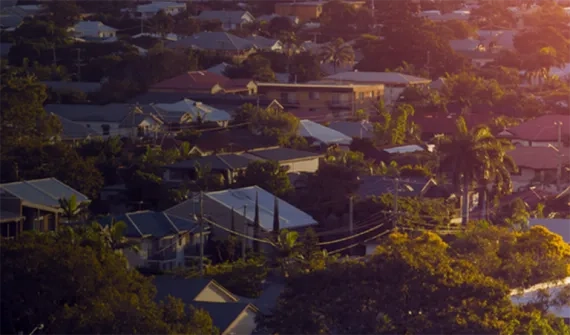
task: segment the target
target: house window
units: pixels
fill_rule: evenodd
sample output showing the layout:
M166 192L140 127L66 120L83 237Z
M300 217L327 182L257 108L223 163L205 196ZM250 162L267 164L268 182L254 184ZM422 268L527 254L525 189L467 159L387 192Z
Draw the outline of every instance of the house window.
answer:
M292 92L282 92L280 96L281 96L281 100L287 103L296 103L297 101L296 93Z
M310 92L309 95L310 100L319 100L320 94L319 96L319 92Z
M103 135L109 135L110 133L110 126L108 124L104 124L101 126L102 128Z

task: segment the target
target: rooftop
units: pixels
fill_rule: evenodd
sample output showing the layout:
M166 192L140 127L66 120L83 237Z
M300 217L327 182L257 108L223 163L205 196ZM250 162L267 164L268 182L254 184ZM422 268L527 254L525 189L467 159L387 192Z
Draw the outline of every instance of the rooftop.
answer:
M344 88L365 87L370 87L370 85L356 84L329 83L318 81L308 83L256 83L259 88L266 87L276 87L299 88Z
M217 155L212 155L200 157L194 159L182 161L165 167L169 169L193 169L198 166L211 168L213 170L233 170L246 168L253 159L242 155L234 154L215 154Z
M110 224L112 220L125 222L128 226L124 236L131 237L163 237L183 232L191 232L199 228L195 221L191 220L190 218L186 219L164 213L165 212L143 211L136 212L126 213L125 214L113 217L107 217L102 220L102 224Z
M566 243L570 243L570 221L567 219L562 219L540 218L529 218L529 227L536 226L542 226L546 228L550 231L561 236Z
M353 82L366 83L398 84L429 84L432 80L395 72L370 72L350 71L337 73L324 78L323 80L329 80Z
M289 161L302 160L308 158L317 158L323 156L320 154L311 152L296 150L288 148L280 148L273 148L257 150L253 150L246 153L243 155L249 155L258 157L263 159L268 160L283 162Z
M188 99L184 99L175 103L161 103L152 105L157 109L157 114L161 115L173 113L178 115L181 113L187 113L191 116L193 121L197 120L201 118L204 121L211 121L215 122L220 121L228 121L232 119L231 115L225 111Z
M240 10L228 11L224 10L203 10L197 17L198 19L203 20L218 20L223 23L238 24L242 23L245 19L244 20L244 16L253 19L253 17L248 11Z
M299 135L303 137L313 138L318 141L329 145L331 144L350 145L352 142L352 138L345 135L333 129L324 126L315 122L308 120L300 120Z
M60 208L59 199L65 198L68 199L75 195L78 202L88 202L89 200L86 196L58 180L54 178L47 178L45 179L40 179L25 181L0 184L0 192L6 192L14 196L31 205L40 205L45 207Z
M515 127L509 128L507 131L512 134L514 138L532 141L557 141L558 135L558 130L555 124L557 122L562 122L561 130L563 135L567 135L570 134L570 121L568 115L554 114L549 115L544 115L531 120L529 120Z
M170 48L193 48L209 50L243 51L249 50L254 48L254 44L249 40L224 32L200 32L186 38L172 42L167 45Z
M62 127L62 139L66 140L79 139L85 139L92 136L96 137L100 135L96 131L81 124L67 119L59 115L53 114L58 118L61 123Z
M535 170L548 170L557 169L559 162L559 154L563 154L556 149L551 147L535 147L518 145L512 150L508 152L508 153L514 160L518 167L527 168ZM562 164L570 164L570 159L568 153L562 157Z
M222 75L206 71L191 71L162 81L151 86L151 89L155 89L188 90L195 89L202 90L210 90L215 84L221 85L230 80L230 79Z
M336 121L330 123L328 127L341 133L347 136L354 138L371 138L374 136L373 131L373 127L371 123L367 121Z

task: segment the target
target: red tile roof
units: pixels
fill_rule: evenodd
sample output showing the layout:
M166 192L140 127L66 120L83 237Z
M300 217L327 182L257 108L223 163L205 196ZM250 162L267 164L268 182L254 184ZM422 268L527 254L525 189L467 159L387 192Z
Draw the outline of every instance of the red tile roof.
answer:
M558 122L562 122L562 135L564 136L570 134L570 115L558 115L554 114L552 115L544 115L525 122L515 127L508 129L508 130L515 138L532 141L557 141L558 137L558 131L557 126L553 123Z
M231 80L224 76L206 71L191 71L155 84L151 86L151 89L170 90L177 91L200 90L208 90L217 84L222 85Z
M528 168L536 170L546 170L555 169L558 167L559 159L559 153L556 149L549 147L540 147L518 146L513 150L509 151L508 153L516 163L519 168ZM569 156L568 154L562 156L562 164L565 165L570 163Z

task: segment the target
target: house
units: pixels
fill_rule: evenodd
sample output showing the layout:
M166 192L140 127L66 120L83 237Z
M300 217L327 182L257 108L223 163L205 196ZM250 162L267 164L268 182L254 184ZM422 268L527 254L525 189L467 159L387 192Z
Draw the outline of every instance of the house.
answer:
M73 142L78 141L89 140L93 138L99 138L101 135L94 130L90 128L88 128L84 125L80 123L74 122L58 115L53 114L59 119L62 126L62 131L60 136L60 140L65 141L69 141Z
M373 125L368 121L365 120L361 121L336 121L329 123L328 127L341 133L349 137L353 138L368 139L372 139L374 136Z
M13 31L20 26L23 22L25 18L36 16L41 14L44 8L40 5L17 5L17 1L9 0L2 0L0 7L0 30L5 31Z
M214 224L212 232L221 238L228 236L227 229L231 229L232 215L235 215L234 226L236 230L248 236L253 236L253 229L247 228L253 225L255 214L255 203L257 194L259 207L259 220L261 228L261 235L264 236L272 231L273 227L275 198L278 201L280 228L284 229L300 231L317 224L314 218L281 199L257 186L242 188L203 193L202 201L204 213ZM194 213L197 208L198 197L196 196L165 211L174 215L188 215L188 213ZM247 224L244 228L244 219ZM251 239L246 242L251 244ZM225 230L217 227L225 227ZM272 249L268 244L264 245Z
M156 115L165 123L171 124L174 123L178 124L202 122L205 123L216 123L219 127L227 126L229 121L232 119L231 115L225 111L188 99L184 99L175 103L161 103L152 105L156 112Z
M255 19L253 15L247 11L243 11L209 10L203 10L196 18L201 21L209 21L216 20L221 22L223 30L232 30L240 28L249 23L255 22Z
M570 155L560 151L553 147L521 146L516 146L515 149L508 152L518 167L518 173L512 173L511 177L513 184L513 188L516 190L520 188L538 184L543 186L556 184L557 172L560 165L562 174L562 182L568 181L568 174L563 167L570 166Z
M323 5L326 3L322 1L310 1L300 2L294 1L292 2L276 2L274 11L277 15L282 16L293 16L298 17L300 22L305 22L314 20L320 17L323 11ZM364 6L367 3L364 1L341 1L345 4L353 8L354 9L358 9Z
M568 115L554 114L549 115L544 115L524 122L517 126L505 130L499 133L498 137L510 139L513 144L527 146L540 146L545 147L549 145L558 146L558 131L560 126L562 141L567 141L570 135L570 120Z
M83 39L102 40L106 40L116 38L117 29L108 26L99 21L80 21L71 29L76 37Z
M472 64L477 67L481 67L485 65L494 61L496 55L489 50L487 48L483 42L478 39L467 38L469 39L453 40L450 41L450 47L456 52L462 55L471 60Z
M164 167L164 180L170 182L182 182L187 180L194 181L198 178L198 169L201 168L210 169L211 173L221 175L228 186L234 183L236 178L240 171L244 170L253 159L249 157L238 154L216 154L214 155L200 157L175 163Z
M69 186L54 178L32 180L0 184L0 220L2 236L9 237L17 237L24 231L32 230L43 231L56 231L61 221L62 210L59 201L61 198L69 199L74 195L79 203L88 203L90 200L84 195Z
M261 50L279 52L283 51L283 43L280 41L276 39L267 38L262 36L256 35L252 35L245 38L246 39L250 41L255 45L257 49Z
M155 1L149 4L138 5L135 10L136 14L144 19L148 19L154 17L158 12L162 11L167 14L173 16L185 11L186 9L186 3L182 2L173 2L159 1Z
M516 305L522 306L536 302L544 301L545 297L550 303L547 312L563 320L566 324L570 324L570 304L568 300L556 301L558 297L563 297L566 289L570 284L570 276L561 280L549 283L538 284L530 288L523 290L513 290L511 293L511 301ZM546 290L547 295L543 294Z
M417 197L440 198L449 198L452 194L443 187L440 187L434 179L428 178L415 178L401 179L397 181L395 179L382 176L359 176L360 185L357 194L360 198L366 198L380 196L388 193L392 194L396 193L396 186L399 197Z
M249 335L253 333L256 327L255 319L259 311L256 306L248 302L244 302L215 281L210 279L195 278L189 279L166 276L157 276L152 280L157 289L157 294L156 298L157 302L166 300L169 295L182 300L186 305L205 310L209 314L212 319L213 325L219 329L220 335L240 334Z
M317 120L324 120L343 119L355 115L356 111L360 109L367 111L371 111L384 94L384 85L369 84L365 85L332 83L309 83L301 84L291 83L287 84L281 83L257 83L257 91L259 95L272 100L277 100L290 112L299 118Z
M499 204L498 209L499 211L503 208L508 206L512 204L515 200L520 199L524 202L525 205L528 210L532 210L537 207L538 203L543 203L547 200L556 196L556 193L549 192L533 186L530 187L521 189L507 196L501 198Z
M141 107L134 106L127 104L113 103L105 105L85 105L79 104L75 105L49 104L44 106L46 112L54 114L94 130L104 138L112 136L131 137L154 136L157 131L161 129L162 121L152 114L144 112Z
M422 85L427 85L431 83L432 80L394 72L370 72L350 71L335 74L324 78L319 82L324 82L349 83L363 85L384 85L384 95L383 93L384 103L388 106L396 102L405 89L410 86Z
M493 52L497 52L501 50L514 50L514 38L518 31L516 30L503 30L501 31L479 31L482 41L486 48Z
M335 130L322 125L317 123L310 120L301 120L299 128L299 136L307 138L311 144L319 146L323 145L328 146L332 145L349 146L352 142L352 138L345 135Z
M256 85L250 80L235 79L230 79L222 75L206 71L191 71L152 85L149 89L150 92L194 93L203 94L220 94L225 93L252 94L256 92Z
M126 256L130 266L136 268L141 267L159 270L171 270L177 267L184 267L186 254L196 254L199 247L201 231L198 223L187 215L181 216L170 215L163 212L145 211L139 211L124 214L113 217L106 217L100 221L102 225L107 225L120 221L124 222L127 226L124 236L131 242L138 246L139 251L136 252L125 248L122 253Z
M255 160L266 160L279 162L280 166L285 169L289 173L315 173L319 167L319 162L323 155L312 152L296 150L288 148L275 147L277 148L272 148L252 150L244 153L241 155Z
M173 49L189 49L208 50L220 52L226 55L241 59L246 57L255 51L256 47L251 41L226 32L199 32L189 37L167 43L166 47Z

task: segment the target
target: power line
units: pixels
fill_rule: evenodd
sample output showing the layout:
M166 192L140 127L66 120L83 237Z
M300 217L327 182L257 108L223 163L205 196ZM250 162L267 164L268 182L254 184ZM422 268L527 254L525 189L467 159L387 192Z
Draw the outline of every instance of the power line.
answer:
M373 240L390 233L392 232L392 229L390 229L372 237L361 242L356 243L346 247L344 247L327 253L329 254L333 254L352 248L357 246L363 243Z

